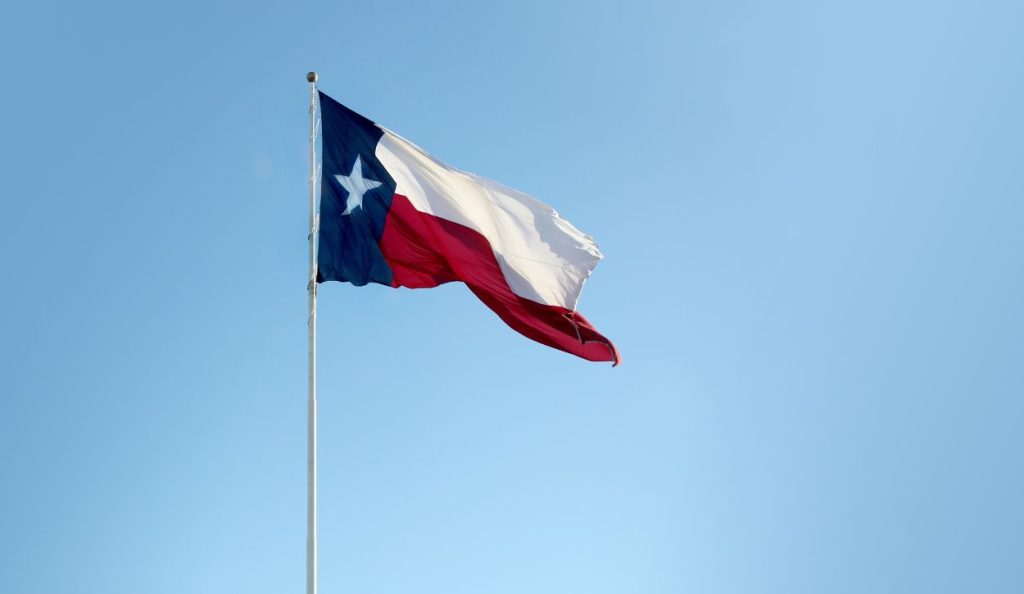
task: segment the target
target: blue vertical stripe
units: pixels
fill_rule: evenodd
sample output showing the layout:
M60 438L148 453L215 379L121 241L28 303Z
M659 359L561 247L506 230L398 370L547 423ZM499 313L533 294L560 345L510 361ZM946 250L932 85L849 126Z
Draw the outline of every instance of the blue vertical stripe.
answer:
M375 156L376 145L384 132L373 123L320 91L319 95L322 126L322 165L319 242L318 247L318 282L334 280L361 286L371 282L392 285L393 275L378 245L395 190L395 182ZM350 176L357 157L361 157L363 177L381 182L381 186L368 191L363 197L362 206L344 215L348 193L335 176Z

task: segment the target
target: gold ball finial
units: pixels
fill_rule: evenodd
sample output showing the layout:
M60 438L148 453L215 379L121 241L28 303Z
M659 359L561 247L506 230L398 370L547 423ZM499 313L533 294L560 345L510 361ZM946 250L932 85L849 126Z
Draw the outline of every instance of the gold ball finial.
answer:
M312 83L316 83L318 80L318 76L316 72L309 72L306 77L308 82Z

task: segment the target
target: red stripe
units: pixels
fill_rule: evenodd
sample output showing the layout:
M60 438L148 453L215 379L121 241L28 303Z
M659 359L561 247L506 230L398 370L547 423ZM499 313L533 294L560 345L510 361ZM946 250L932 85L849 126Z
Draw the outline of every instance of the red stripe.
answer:
M618 352L612 342L600 334L582 315L562 307L541 304L514 294L502 273L489 241L480 233L462 225L416 210L406 196L396 194L393 199L380 242L380 247L394 275L393 287L428 288L449 282L461 281L508 325L530 339L590 360L619 362Z

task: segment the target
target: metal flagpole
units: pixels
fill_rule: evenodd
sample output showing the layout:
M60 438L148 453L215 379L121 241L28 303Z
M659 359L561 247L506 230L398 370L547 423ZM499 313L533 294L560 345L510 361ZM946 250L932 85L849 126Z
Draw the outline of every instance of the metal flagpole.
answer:
M308 447L307 470L307 569L306 590L307 594L317 594L317 467L316 463L317 443L316 362L317 275L316 251L318 235L318 216L316 206L316 195L319 172L316 162L316 142L318 134L318 128L316 115L318 99L316 84L319 76L314 72L309 72L306 79L310 84L310 174L309 183L310 205L310 230L309 237L310 275L308 285L309 314L308 323Z

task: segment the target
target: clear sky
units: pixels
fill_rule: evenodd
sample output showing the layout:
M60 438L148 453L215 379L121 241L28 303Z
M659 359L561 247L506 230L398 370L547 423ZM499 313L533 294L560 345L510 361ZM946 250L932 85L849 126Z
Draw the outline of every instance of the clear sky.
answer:
M491 177L543 199L596 239L606 256L585 289L579 309L622 349L621 367L588 363L520 338L458 284L422 291L326 284L320 298L321 584L322 593L560 594L1024 592L1024 6L1019 2L605 2L400 3L28 2L5 5L0 16L0 201L0 591L10 594L300 592L304 589L308 69L319 70L322 90L461 168Z

